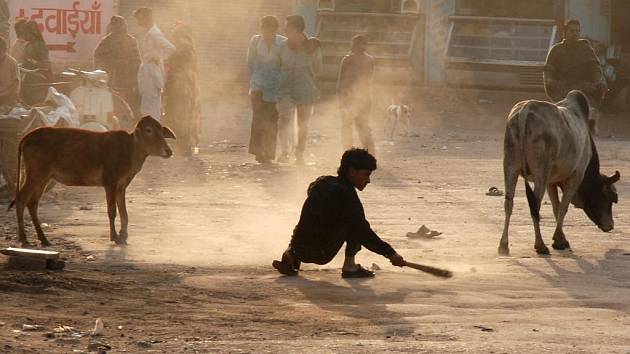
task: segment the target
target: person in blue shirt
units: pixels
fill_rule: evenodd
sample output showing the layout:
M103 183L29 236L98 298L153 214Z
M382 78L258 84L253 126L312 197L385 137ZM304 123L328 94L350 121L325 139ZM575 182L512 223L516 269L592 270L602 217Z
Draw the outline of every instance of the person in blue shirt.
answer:
M308 125L318 93L316 85L316 76L322 65L322 57L320 41L316 38L308 37L305 33L305 26L304 17L297 15L291 15L286 18L286 31L287 39L280 49L281 69L278 87L278 91L280 115L279 131L280 151L279 161L288 162L293 148L294 123L293 116L296 111L298 132L297 142L295 146L295 160L297 164L302 164L308 136Z
M250 85L250 95L252 107L252 120L249 147L249 153L255 156L256 160L262 164L271 163L275 158L279 114L276 107L278 83L280 72L280 49L286 38L277 34L279 23L275 16L264 16L260 21L260 34L254 35L251 39L247 54L247 63L251 74Z

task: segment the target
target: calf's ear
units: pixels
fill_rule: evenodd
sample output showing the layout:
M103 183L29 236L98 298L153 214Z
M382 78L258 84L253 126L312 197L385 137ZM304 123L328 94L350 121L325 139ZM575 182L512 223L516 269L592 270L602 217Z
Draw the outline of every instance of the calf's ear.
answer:
M172 130L169 128L163 125L162 130L164 138L169 139L176 139L176 137Z
M619 171L616 171L614 175L610 177L607 178L607 183L611 185L619 181L620 179L620 175Z

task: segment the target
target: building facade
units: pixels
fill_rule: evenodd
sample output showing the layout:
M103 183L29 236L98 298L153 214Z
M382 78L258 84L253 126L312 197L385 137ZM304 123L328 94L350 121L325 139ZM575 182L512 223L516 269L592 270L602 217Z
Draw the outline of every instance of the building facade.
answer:
M296 0L296 8L316 26L310 30L323 39L330 72L338 59L336 54L342 41L346 41L352 34L365 33L375 42L371 49L382 59L386 57L400 59L403 48L407 42L407 58L399 62L400 66L410 66L412 81L431 85L484 86L489 88L542 90L542 68L549 48L562 38L563 23L570 18L577 18L582 24L582 34L604 55L614 60L624 60L624 53L630 52L630 1L622 0L433 0ZM325 80L331 74L324 74ZM381 66L389 65L384 61Z

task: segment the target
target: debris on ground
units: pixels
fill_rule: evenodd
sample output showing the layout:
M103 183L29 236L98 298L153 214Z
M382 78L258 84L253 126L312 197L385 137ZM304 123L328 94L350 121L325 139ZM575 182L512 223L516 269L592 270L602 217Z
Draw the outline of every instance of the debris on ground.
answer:
M61 325L55 328L54 328L52 332L49 332L44 335L48 338L53 338L59 341L66 342L73 342L73 339L80 339L87 334L73 327Z
M429 239L442 235L442 232L430 229L424 225L423 225L415 232L409 232L405 235L409 238L418 238Z
M65 262L59 258L61 253L54 251L39 250L33 249L8 247L0 250L1 253L9 257L7 268L15 270L43 270L47 269L52 270L62 270L65 266Z
M99 341L95 341L88 344L87 349L90 352L94 352L103 353L107 351L112 349L112 348L109 344Z
M494 186L493 186L489 188L489 189L486 193L487 196L503 196L504 194L504 192Z
M40 331L44 329L44 326L40 325L23 324L22 327L22 331Z
M476 325L473 327L480 329L482 330L480 331L487 332L493 332L494 330L493 328L481 325Z
M104 335L104 325L103 321L99 318L97 318L95 322L95 326L91 333L90 332L91 336L100 336Z
M139 341L136 343L138 347L143 348L148 348L152 347L152 344L150 342L144 341Z

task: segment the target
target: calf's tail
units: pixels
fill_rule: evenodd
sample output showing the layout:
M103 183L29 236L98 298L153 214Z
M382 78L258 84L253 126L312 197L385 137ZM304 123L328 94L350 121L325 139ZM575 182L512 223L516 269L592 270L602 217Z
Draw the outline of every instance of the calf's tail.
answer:
M24 140L22 139L19 144L18 147L18 152L17 169L16 186L15 191L16 189L16 195L14 199L11 202L7 210L8 211L12 210L11 209L15 204L16 198L17 200L17 195L19 192L20 186L21 164L22 153L23 145Z
M526 150L526 135L527 121L530 114L529 103L524 105L519 114L518 120L519 130L519 139L520 143L522 172L526 191L526 195L532 218L537 222L541 221L539 212L540 208L539 203L527 179L529 173L527 165Z

